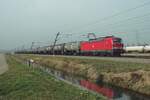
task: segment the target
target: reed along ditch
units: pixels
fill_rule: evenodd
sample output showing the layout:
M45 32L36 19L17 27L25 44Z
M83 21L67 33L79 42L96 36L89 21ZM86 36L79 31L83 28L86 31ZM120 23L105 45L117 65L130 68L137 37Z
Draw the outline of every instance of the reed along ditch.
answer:
M133 91L129 90L119 87L111 85L112 84L105 83L100 80L96 80L95 82L91 81L86 78L79 76L78 76L71 74L66 73L62 71L51 68L49 68L46 66L40 64L34 63L30 63L29 65L29 61L21 61L25 64L26 64L31 67L38 68L47 73L55 77L56 79L61 80L69 84L71 84L79 88L87 90L95 94L99 94L104 96L110 100L149 100L150 98L150 96L138 93L138 92Z

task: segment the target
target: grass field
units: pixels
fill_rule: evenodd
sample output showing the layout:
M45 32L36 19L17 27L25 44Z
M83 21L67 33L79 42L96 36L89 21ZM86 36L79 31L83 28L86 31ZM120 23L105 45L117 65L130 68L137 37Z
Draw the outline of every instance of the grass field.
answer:
M57 80L53 77L45 73L38 69L36 69L23 65L15 60L14 57L10 56L7 56L7 60L9 67L9 71L1 75L0 76L0 100L104 100L104 97L101 97L97 95L89 93L89 92L81 90L77 88L67 84L61 81Z
M25 60L32 59L37 63L44 65L50 68L55 68L53 69L59 70L76 75L80 76L85 77L91 80L102 80L102 81L110 83L114 85L140 92L146 94L150 95L150 64L146 63L145 64L136 62L137 63L133 62L128 63L128 62L111 61L95 59L86 59L63 57L44 56L36 55L16 55L16 57L20 57L20 58Z

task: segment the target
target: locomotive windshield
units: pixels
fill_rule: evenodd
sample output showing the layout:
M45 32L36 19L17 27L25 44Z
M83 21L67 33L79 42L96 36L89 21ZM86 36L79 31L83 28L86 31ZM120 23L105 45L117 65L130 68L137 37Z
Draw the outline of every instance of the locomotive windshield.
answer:
M113 41L117 43L122 43L122 39L119 38L115 38Z

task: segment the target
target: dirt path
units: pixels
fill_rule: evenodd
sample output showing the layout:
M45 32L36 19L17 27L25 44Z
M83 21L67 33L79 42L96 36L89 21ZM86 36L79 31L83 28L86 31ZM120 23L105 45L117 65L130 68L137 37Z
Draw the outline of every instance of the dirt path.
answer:
M0 54L0 75L7 71L8 70L8 66L6 62L4 54Z

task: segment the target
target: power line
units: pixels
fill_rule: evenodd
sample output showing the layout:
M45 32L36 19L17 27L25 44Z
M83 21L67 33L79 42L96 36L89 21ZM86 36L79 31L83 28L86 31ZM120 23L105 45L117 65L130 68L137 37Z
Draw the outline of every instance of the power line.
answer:
M121 25L122 23L119 23L120 25L119 25L120 27L117 27L118 25L114 27L114 26L112 26L113 28L107 28L107 31L106 30L102 30L107 32L103 32L103 33L110 33L110 29L113 29L113 30L111 30L111 31L115 31L114 29L116 28L121 28L124 25ZM78 35L78 36L83 36L83 35L86 35L87 36L87 34L85 34L85 31L84 34L80 35L80 33L79 32L76 32L76 33L71 33L75 35ZM136 22L137 24L136 25L143 23L143 22ZM129 27L124 27L124 28L129 28ZM133 30L133 29L127 30L130 31L130 30ZM149 23L149 21L145 21ZM126 29L122 29L127 31ZM134 30L137 30L137 29L134 29ZM143 28L142 30L144 30ZM91 31L88 31L91 32ZM132 24L132 23L131 24ZM128 24L129 25L129 24ZM139 28L138 28L139 29ZM148 29L149 29L149 28ZM88 33L88 32L87 32ZM111 33L112 33L112 32Z
M102 26L104 27L108 26L113 25L113 26L110 26L114 28L114 26L115 26L119 26L114 24L120 24L118 25L125 24L120 22L127 22L131 20L135 20L140 18L145 17L150 15L150 13L146 14L145 14L141 16L137 16L133 17L123 20L117 22L112 24L106 24ZM150 21L146 21L144 22L148 22ZM142 23L137 22L140 24ZM106 28L110 29L108 27ZM117 28L118 28L119 27L117 27ZM95 29L95 28L94 27L94 29Z
M108 28L107 31L111 29L115 30L113 29L117 28L121 28L122 26L121 24L120 27L114 26L116 27ZM143 22L139 22L141 23L137 22L139 23L134 24L134 26L137 25L141 25ZM130 27L122 27L125 28L132 28ZM150 22L148 21L147 21L148 23ZM144 23L145 23L146 22L144 22ZM129 25L129 24L128 23L128 25ZM137 27L136 26L136 28L137 28Z
M105 17L96 21L95 21L83 26L81 26L77 29L81 29L85 27L90 26L94 24L99 23L105 20L108 20L109 19L117 16L128 12L133 11L139 8L141 8L145 6L150 4L150 2L147 2L145 3L132 8L122 11L107 17Z

